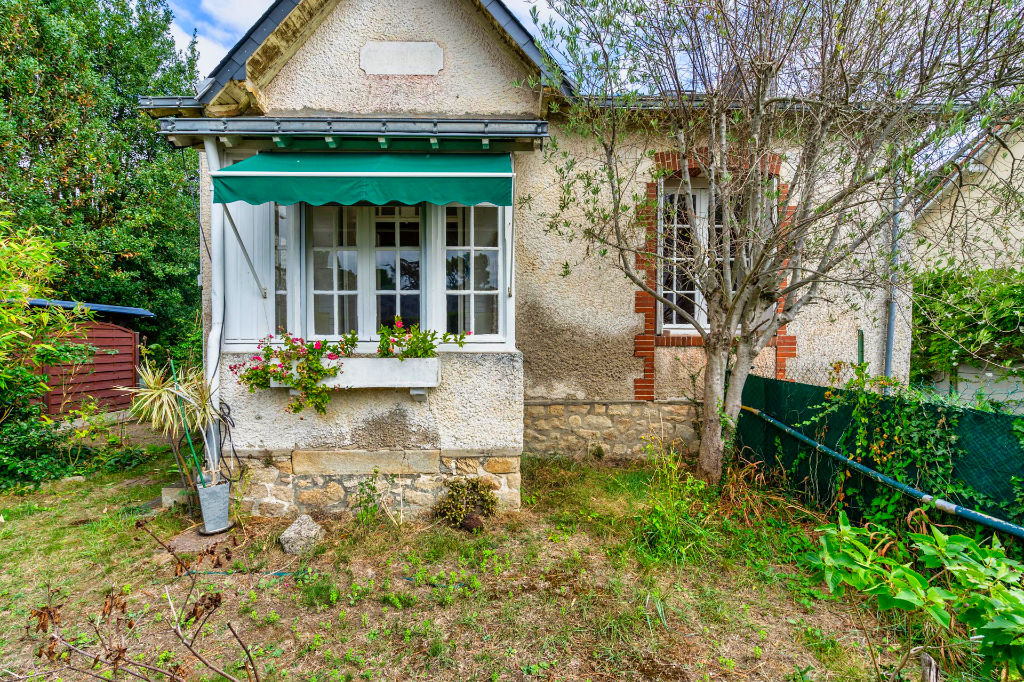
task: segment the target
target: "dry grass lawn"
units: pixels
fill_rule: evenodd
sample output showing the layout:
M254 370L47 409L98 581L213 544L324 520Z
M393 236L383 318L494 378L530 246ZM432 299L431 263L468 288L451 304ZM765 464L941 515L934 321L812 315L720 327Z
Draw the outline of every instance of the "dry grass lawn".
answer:
M646 515L650 469L531 459L524 468L524 511L491 519L482 533L469 534L424 522L393 529L384 519L364 525L352 519L323 519L328 539L301 560L284 555L275 541L287 522L249 518L196 567L195 595L216 595L221 602L207 621L199 617L195 648L226 673L247 681L247 657L227 629L230 621L250 650L261 680L611 680L867 680L869 664L848 603L828 597L793 559L814 546L810 531L818 522L783 500L735 486L700 527L689 528L682 554L659 562L635 548L635 517ZM108 593L125 598L122 622L124 657L164 669L174 667L190 680L223 679L202 666L170 632L173 619L164 590L181 610L192 579L175 575L175 560L135 525L147 502L172 478L170 459L159 459L124 474L56 484L26 495L0 495L0 671L0 678L51 671L65 681L90 677L35 655L49 635L34 630L33 610L48 604L60 607L59 632L80 650L95 654L112 630L105 620L94 626ZM169 511L148 521L149 529L167 540L193 524ZM103 665L91 672L109 680Z

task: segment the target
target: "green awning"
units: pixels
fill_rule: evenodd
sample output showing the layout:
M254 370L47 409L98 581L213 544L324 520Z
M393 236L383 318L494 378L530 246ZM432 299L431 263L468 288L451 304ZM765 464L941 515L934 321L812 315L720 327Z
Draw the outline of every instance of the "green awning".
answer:
M501 206L512 206L513 176L511 156L504 154L330 153L264 152L212 173L216 203L244 202L256 205L271 202L288 205L305 202L315 205L334 203L350 205L362 202L379 205L395 202L410 205L425 202L440 205L455 203L470 206L486 203Z

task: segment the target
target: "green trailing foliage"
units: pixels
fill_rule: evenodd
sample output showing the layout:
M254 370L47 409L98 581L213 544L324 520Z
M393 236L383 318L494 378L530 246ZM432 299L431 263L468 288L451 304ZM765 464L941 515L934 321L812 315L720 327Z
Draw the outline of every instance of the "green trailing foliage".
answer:
M417 323L407 327L400 316L395 316L393 326L381 326L378 334L380 338L377 353L379 357L386 358L396 357L401 360L412 358L429 358L436 357L436 351L438 343L456 343L460 348L464 346L467 337L467 333L453 334L446 332L440 335L434 330L421 330Z
M195 49L178 53L171 34L172 14L165 0L0 0L0 169L0 198L12 206L14 225L23 229L30 227L57 243L55 253L67 265L52 281L55 295L75 300L145 307L157 313L157 320L138 320L137 329L151 341L173 347L189 334L201 303L198 282L198 156L193 150L174 151L157 132L156 123L138 111L136 97L141 94L191 94L197 81Z
M987 369L1004 368L1010 371L1024 361L1024 273L1015 268L972 271L954 270L931 271L917 275L914 285L915 295L913 314L912 380L926 379L933 373L955 374L958 366L969 365Z
M436 504L433 511L435 517L447 525L456 528L461 527L469 515L476 514L483 518L487 518L493 516L497 508L497 499L494 493L489 487L486 481L480 478L456 479L449 482L446 493Z
M261 340L257 347L257 353L244 362L233 365L229 368L250 391L266 390L276 385L292 388L296 392L286 408L288 412L299 413L309 406L320 415L325 414L330 398L331 389L324 385L323 380L337 376L342 369L342 365L335 362L352 356L358 341L355 332L345 336L339 342L333 343L319 340L309 341L285 332L278 342L273 335Z
M795 427L816 427L818 440L825 440L828 428L842 428L834 449L854 460L897 481L936 496L1009 519L1021 519L1021 505L1014 501L1000 501L970 486L955 473L956 465L966 456L958 429L962 411L954 406L935 402L928 393L904 386L888 378L870 376L867 365L852 365L853 376L840 388L824 392L825 402L811 407L815 415ZM918 503L901 492L854 474L847 467L838 467L834 483L837 507L852 511L872 523L891 524L901 521ZM792 466L795 472L811 454L802 450Z
M1024 672L1024 566L1008 557L996 537L984 544L962 535L947 535L929 524L926 533L913 533L905 540L884 527L860 528L852 526L843 512L837 523L822 528L821 547L815 561L832 593L840 594L847 589L855 590L879 610L904 614L909 632L895 668L884 674L875 652L878 643L872 641L870 629L863 626L877 679L900 679L898 672L908 664L914 646L965 648L979 656L987 673L999 673L1001 680Z

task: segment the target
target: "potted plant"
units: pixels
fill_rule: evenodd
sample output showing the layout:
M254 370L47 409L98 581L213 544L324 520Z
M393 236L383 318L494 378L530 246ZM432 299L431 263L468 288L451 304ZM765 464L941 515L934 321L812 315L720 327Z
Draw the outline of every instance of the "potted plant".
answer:
M467 334L440 334L433 330L421 330L418 325L406 327L400 317L395 317L393 326L382 326L379 331L380 340L375 356L354 357L358 340L353 332L337 342L318 340L309 341L286 332L278 338L269 336L259 342L256 353L247 360L229 367L241 383L251 391L288 388L292 397L286 409L296 414L309 407L319 414L325 414L331 393L346 389L389 388L408 388L415 399L425 400L426 389L438 386L440 382L440 366L436 352L439 343L454 343L461 347L465 345Z
M212 404L210 387L206 381L201 367L188 367L179 372L171 359L162 367L155 366L148 357L139 368L141 386L128 389L135 394L132 405L132 413L140 423L147 422L153 430L162 433L168 440L175 457L184 485L198 500L204 524L204 534L213 534L225 531L232 525L229 517L231 480L222 474L216 447L210 447L209 439L225 421L223 416Z

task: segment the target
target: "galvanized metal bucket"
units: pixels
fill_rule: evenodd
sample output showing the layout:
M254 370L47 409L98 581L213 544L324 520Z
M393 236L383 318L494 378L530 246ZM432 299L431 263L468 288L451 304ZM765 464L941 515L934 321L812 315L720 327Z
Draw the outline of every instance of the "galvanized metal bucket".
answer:
M203 534L210 535L222 532L230 528L231 524L229 512L230 508L230 483L226 482L221 484L204 487L197 487L197 491L204 523Z

